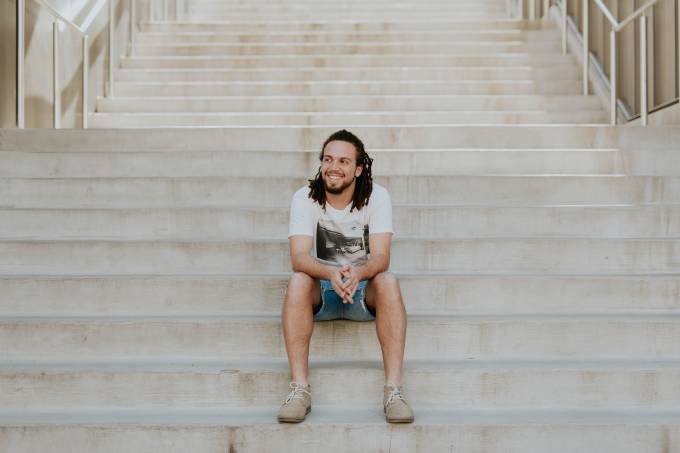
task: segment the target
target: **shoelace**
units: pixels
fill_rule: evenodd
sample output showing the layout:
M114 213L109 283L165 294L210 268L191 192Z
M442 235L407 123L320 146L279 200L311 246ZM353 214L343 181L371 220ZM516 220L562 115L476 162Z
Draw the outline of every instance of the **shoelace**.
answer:
M290 387L292 390L286 399L284 404L288 404L294 399L303 399L305 393L311 396L311 393L306 389L308 388L302 386L296 382L291 382Z
M385 405L387 406L391 404L396 400L404 400L404 397L400 388L392 387L392 388L388 396L388 397L387 401Z

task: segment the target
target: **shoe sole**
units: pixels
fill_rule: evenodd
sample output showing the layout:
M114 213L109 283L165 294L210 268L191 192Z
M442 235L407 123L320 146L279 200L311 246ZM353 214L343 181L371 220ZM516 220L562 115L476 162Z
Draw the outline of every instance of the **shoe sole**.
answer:
M305 420L306 416L311 412L311 407L310 407L306 410L305 417L299 418L283 418L279 417L278 420L279 422L288 423L299 423Z
M414 419L415 418L410 418L406 419L387 419L388 423L413 423Z

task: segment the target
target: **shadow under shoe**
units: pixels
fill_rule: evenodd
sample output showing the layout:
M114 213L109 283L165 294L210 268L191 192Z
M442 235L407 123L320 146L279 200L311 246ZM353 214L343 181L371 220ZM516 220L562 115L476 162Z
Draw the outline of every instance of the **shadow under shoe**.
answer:
M414 420L414 416L413 412L405 400L400 387L394 387L386 385L384 388L384 397L383 401L384 411L387 422L392 423L412 423Z
M311 386L303 386L296 382L291 382L290 385L291 391L282 405L279 410L278 417L279 422L294 423L298 423L303 421L307 414L311 412Z

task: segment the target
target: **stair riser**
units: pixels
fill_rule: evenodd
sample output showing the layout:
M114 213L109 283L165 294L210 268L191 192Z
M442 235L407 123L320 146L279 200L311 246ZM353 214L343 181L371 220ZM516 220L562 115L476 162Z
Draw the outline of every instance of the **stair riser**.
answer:
M505 369L501 367L424 369L407 366L404 376L405 395L413 407L438 405L474 409L493 407L512 408L630 408L675 408L680 402L680 370L675 368L650 371L634 369L558 369L543 368ZM0 373L0 387L9 389L0 395L0 403L4 410L20 410L27 405L44 410L50 408L61 409L82 407L135 408L142 400L145 407L166 408L197 407L230 407L277 406L289 391L287 384L290 378L286 363L277 368L264 371L235 369L229 365L209 371L194 370L188 367L175 371L79 371L15 372L4 370ZM310 378L314 405L346 406L351 405L380 407L383 395L384 371L377 366L369 368L329 368L312 364ZM352 392L333 392L349 384Z
M345 33L360 32L371 32L375 33L415 31L440 32L460 31L515 30L540 30L544 25L536 22L508 20L466 21L445 21L440 18L436 20L429 20L371 21L343 20L321 21L317 20L307 21L302 20L286 23L261 21L263 20L243 22L235 20L223 23L193 23L189 22L181 23L142 23L140 30L154 32L209 32L218 31L258 33L263 32L341 32Z
M399 113L379 114L375 113L359 114L298 115L292 114L275 116L271 115L252 115L186 114L182 113L172 114L130 114L120 113L91 115L89 125L93 128L137 128L160 127L197 127L233 125L330 125L351 124L376 125L390 124L394 125L401 124L413 125L426 124L606 124L610 115L605 112L549 113L537 111L533 112L466 112L438 113L434 112L416 113Z
M66 129L62 130L36 129L27 134L15 129L0 129L0 150L14 150L48 152L57 151L75 152L86 151L223 151L227 150L252 151L279 151L319 150L324 140L338 128L305 126L301 127L250 127L142 130L96 130ZM680 137L678 128L638 127L614 128L607 126L476 126L466 125L432 126L371 127L354 127L350 130L360 137L368 149L393 149L397 150L466 148L471 149L489 148L512 149L587 149L624 147L637 151L660 150L676 150Z
M156 177L209 176L298 177L314 177L318 168L318 152L253 151L201 152L119 152L97 153L78 152L72 153L38 153L5 151L0 153L0 177ZM610 174L680 176L680 169L673 165L678 153L672 150L642 151L601 150L506 150L378 151L369 151L374 161L372 171L376 176L403 175L526 175L566 174L601 175Z
M175 84L120 82L116 85L117 96L271 96L275 95L288 96L293 95L297 96L392 95L481 94L496 94L500 95L521 94L565 95L578 93L582 83L571 79L565 81L535 82L530 81L462 82L451 84L425 81L405 83L396 82L361 82L346 84L340 82L336 83L312 82L306 84L300 83L283 83L275 82L263 84L246 82L238 83L179 83Z
M285 24L292 23L297 23L301 20L308 22L319 21L330 21L337 20L338 13L307 12L307 14L283 13L243 13L236 15L230 14L228 10L221 9L217 10L207 10L199 12L189 12L181 16L182 19L189 21L207 22L217 20L240 22L253 22L266 21ZM490 12L460 12L453 10L449 11L443 11L434 16L431 12L422 13L404 12L356 12L348 13L342 20L349 21L390 22L413 21L433 21L445 19L464 21L482 21L504 19L506 14L500 11L496 13Z
M161 313L167 316L212 316L245 314L279 315L284 297L288 276L264 276L247 278L229 277L150 277L140 276L111 278L103 277L38 277L31 278L0 278L0 316L152 316ZM680 310L680 280L675 277L566 277L432 276L398 276L407 312L412 313L434 312L445 313L611 313Z
M496 95L478 96L473 95L399 96L365 96L301 97L289 96L265 98L236 96L229 98L213 99L206 97L199 98L169 99L141 97L133 98L99 98L97 104L97 112L290 112L319 112L320 116L325 112L333 113L363 111L398 111L403 112L437 110L462 111L499 110L534 110L538 109L549 112L600 111L602 106L599 100L593 97L563 96L514 95L505 97Z
M92 153L53 153L1 152L0 157L0 177L119 177L242 176L265 177L293 177L302 178L314 176L319 167L318 152L230 152ZM373 175L454 175L491 174L617 174L630 167L622 158L621 152L613 150L583 151L506 151L400 151L372 152L373 164L372 169ZM656 156L656 152L647 152L648 158Z
M378 68L404 65L409 68L414 67L433 67L449 66L453 67L470 66L515 66L519 65L540 66L552 65L573 66L575 62L573 56L552 54L536 55L520 53L509 54L479 55L470 54L462 55L449 55L445 54L429 55L351 55L319 56L300 56L296 55L282 56L204 57L121 57L121 68L141 68L152 69L175 68L240 68L245 69L270 68L335 67L357 68L370 66Z
M559 52L559 43L555 42L528 43L518 42L500 43L496 42L484 43L473 42L467 43L393 43L371 44L322 44L300 45L279 44L275 45L259 44L215 44L207 45L195 44L177 45L173 43L158 45L146 45L138 44L135 49L136 55L143 56L217 56L240 55L284 55L288 54L305 55L327 55L378 54L383 55L398 54L467 53L484 54L527 52Z
M652 273L680 273L680 263L675 258L680 252L680 240L671 240L541 239L452 239L439 241L411 240L395 241L392 252L391 269L397 272L525 273L577 273L581 274ZM0 274L81 274L94 273L117 274L206 274L276 272L287 272L291 269L287 242L206 243L174 242L0 242Z
M272 209L256 211L215 209L187 210L0 210L0 239L56 240L60 239L195 240L254 239L260 237L286 238L288 231L288 209ZM673 207L623 208L473 208L469 207L418 209L396 207L394 214L394 226L399 236L457 238L506 237L601 237L605 238L680 237L680 208Z
M186 11L181 11L180 16L189 18L193 15L210 14L224 14L227 20L241 19L243 17L254 16L261 19L262 17L285 18L291 17L295 19L309 15L329 16L335 18L339 16L348 17L374 15L382 18L396 16L430 16L441 19L441 14L453 14L466 16L487 15L492 16L505 13L505 6L499 3L477 4L471 2L468 4L444 3L427 6L413 4L409 5L371 4L317 4L262 4L256 5L204 4L193 4L187 5Z
M41 207L50 208L73 207L179 207L270 206L288 206L295 191L307 184L305 178L203 178L112 178L86 179L0 179L0 201L4 207ZM680 201L680 178L663 177L503 176L397 176L375 178L376 182L388 188L394 203L440 204L445 203L468 205L491 204L511 205L544 204L591 204L667 203ZM259 190L265 182L268 191Z
M286 354L279 320L223 320L210 318L193 321L141 320L125 320L117 322L77 321L21 321L5 320L0 323L0 339L6 347L0 354L3 361L73 361L151 360L155 361L190 360L253 360L259 358L285 360ZM405 360L490 359L606 358L611 357L677 358L680 352L680 320L644 320L632 318L625 320L598 320L576 318L572 320L519 319L515 320L446 320L440 317L436 320L408 320ZM373 322L336 321L316 323L310 349L311 359L382 360Z
M520 41L524 42L557 41L561 38L554 31L540 32L525 32L518 30L503 30L476 31L420 32L362 33L357 32L339 33L318 32L314 33L254 33L220 32L208 33L204 32L170 33L149 32L136 34L136 43L141 44L194 43L227 43L254 44L278 42L320 44L345 43L371 43L416 42L420 41L429 42L454 43L463 42L489 42Z
M119 70L115 76L115 81L126 81L156 82L165 81L176 82L187 81L212 81L216 82L235 81L324 81L335 80L368 81L383 80L387 81L432 80L452 81L481 79L488 80L551 80L578 79L578 68L536 69L526 66L504 68L435 68L378 68L374 70L361 69L349 70L341 68L328 68L311 70L299 69L277 70L273 68L269 70L193 70Z
M142 449L149 453L175 453L198 450L203 453L223 453L231 449L240 453L259 453L263 451L293 451L301 453L315 453L319 451L376 453L387 451L398 453L449 451L455 447L467 452L491 451L509 453L543 452L560 453L599 453L610 449L619 453L667 453L670 445L680 443L680 426L672 423L661 426L631 425L625 422L595 424L534 424L473 422L451 425L415 425L398 427L376 422L371 424L357 423L348 414L346 424L305 423L293 426L276 424L276 408L271 408L271 423L237 427L226 426L218 420L206 426L140 426L99 424L94 426L21 426L0 428L0 437L13 453L33 453L37 451L49 451L55 453L69 453L75 451L96 451L100 453L115 453Z

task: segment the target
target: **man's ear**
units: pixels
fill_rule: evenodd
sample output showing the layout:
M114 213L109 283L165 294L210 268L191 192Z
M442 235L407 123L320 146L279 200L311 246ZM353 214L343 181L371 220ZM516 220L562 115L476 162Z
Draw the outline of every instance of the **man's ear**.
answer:
M359 177L362 174L363 170L363 166L357 166L355 172L355 177Z

